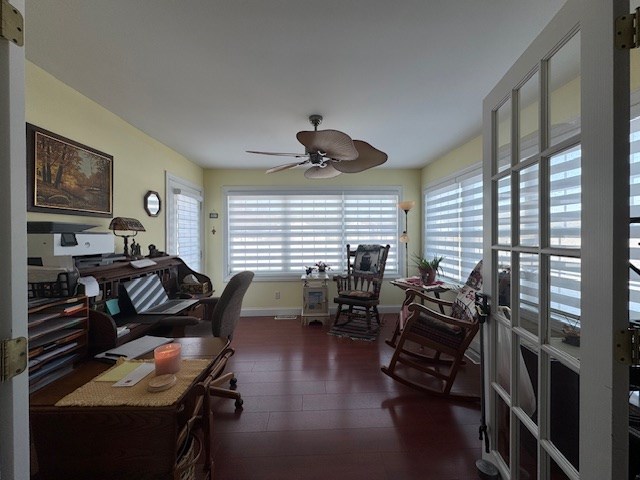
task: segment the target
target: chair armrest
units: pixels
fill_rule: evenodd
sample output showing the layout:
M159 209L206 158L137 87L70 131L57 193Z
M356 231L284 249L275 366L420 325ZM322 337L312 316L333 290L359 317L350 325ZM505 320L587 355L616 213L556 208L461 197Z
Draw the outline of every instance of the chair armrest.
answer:
M351 289L349 287L350 282L349 281L349 276L347 275L333 275L333 280L336 284L338 292Z
M416 302L424 303L427 302L437 305L441 307L452 307L454 302L448 300L440 299L430 295L426 294L419 290L411 288L407 288L405 292L405 299L403 302L403 306L406 306Z
M420 314L423 314L434 319L455 327L458 327L467 330L477 330L479 325L477 319L471 321L461 320L441 313L429 308L426 306L419 303L413 303L408 306L409 316L407 320L406 329L414 322L420 318Z
M205 297L199 299L199 303L204 305L208 307L215 307L215 306L220 299L220 297Z

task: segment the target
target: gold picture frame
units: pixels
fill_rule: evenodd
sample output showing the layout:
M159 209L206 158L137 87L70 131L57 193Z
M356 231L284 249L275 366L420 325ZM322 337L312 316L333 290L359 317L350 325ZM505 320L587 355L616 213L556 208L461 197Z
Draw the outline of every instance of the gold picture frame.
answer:
M28 196L27 207L28 211L102 217L113 217L113 156L27 123L27 186Z

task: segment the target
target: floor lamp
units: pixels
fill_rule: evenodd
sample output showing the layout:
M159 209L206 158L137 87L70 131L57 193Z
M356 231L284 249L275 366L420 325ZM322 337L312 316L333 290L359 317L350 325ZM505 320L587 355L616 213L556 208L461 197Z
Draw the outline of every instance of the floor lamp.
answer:
M403 201L398 203L398 207L405 212L405 228L403 232L399 238L399 242L405 244L405 276L408 277L408 245L409 241L408 230L408 213L415 205L415 201L410 200L408 201Z

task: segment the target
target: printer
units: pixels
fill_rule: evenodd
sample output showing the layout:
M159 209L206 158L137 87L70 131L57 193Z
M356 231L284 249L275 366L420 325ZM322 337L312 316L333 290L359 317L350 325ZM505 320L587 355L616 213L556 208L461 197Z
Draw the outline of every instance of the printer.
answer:
M114 255L115 250L115 238L112 232L86 232L95 225L78 224L59 222L27 222L27 234L29 265L48 267L67 267L73 269L74 265L73 257Z

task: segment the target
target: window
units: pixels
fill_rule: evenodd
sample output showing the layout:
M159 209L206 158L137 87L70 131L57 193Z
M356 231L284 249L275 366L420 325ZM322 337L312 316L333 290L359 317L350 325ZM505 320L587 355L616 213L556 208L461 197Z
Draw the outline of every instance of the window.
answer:
M460 282L465 282L470 272L483 255L482 182L481 168L474 168L425 191L425 233L423 250L428 258L437 255L446 257L442 263L444 277ZM580 146L575 146L555 155L549 159L550 190L550 247L580 248L581 187ZM573 323L579 319L580 287L579 262L572 258L556 257L551 269L551 291L550 306L553 317L561 321ZM537 232L538 211L531 211L526 200L521 205L522 241L526 243L530 235L528 231ZM525 199L531 194L535 205L538 188L538 172L529 173L523 169L521 191L521 198ZM538 301L538 285L525 283L521 287L521 302L526 309L528 297L532 306ZM505 244L510 244L510 232L499 241ZM566 137L566 128L554 133ZM635 202L640 204L640 191ZM640 153L636 160L640 166ZM640 280L636 286L640 293ZM510 192L507 188L505 195L510 196ZM640 183L640 171L636 179Z
M166 215L167 229L166 247L168 253L179 256L194 271L202 272L202 192L200 188L182 179L167 174L167 211Z
M224 191L227 212L225 270L227 276L243 270L253 270L258 278L299 278L305 267L322 260L337 272L346 270L345 257L346 245L371 244L391 245L385 272L391 275L398 273L398 256L399 216L397 204L401 191L400 187L370 187L366 189L262 189L228 187Z
M426 190L424 197L425 210L424 219L425 231L423 249L424 257L443 256L444 260L441 264L444 276L449 279L464 283L472 270L483 255L483 208L482 174L481 167L474 168L458 176Z
M640 219L640 104L636 103L632 107L631 111L630 142L630 217L632 217L632 222L630 226L630 260L636 267L640 266L640 223L635 223L636 219ZM634 272L630 272L629 293L629 308L630 319L636 321L640 320L640 276Z

